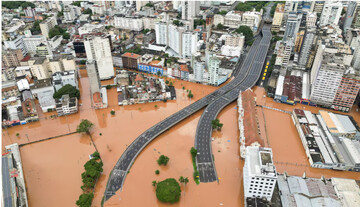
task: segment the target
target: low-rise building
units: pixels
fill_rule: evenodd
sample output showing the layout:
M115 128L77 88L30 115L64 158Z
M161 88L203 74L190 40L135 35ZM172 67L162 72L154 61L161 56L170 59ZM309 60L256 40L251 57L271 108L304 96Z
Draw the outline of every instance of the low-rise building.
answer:
M57 99L56 102L56 110L59 116L67 115L77 113L78 109L78 101L76 97L74 97L70 98L68 94L66 94L62 96L61 99Z
M244 191L244 195L245 199L249 197L252 198L254 197L259 198L265 198L269 201L271 200L276 184L277 179L277 175L275 167L273 163L273 159L272 152L271 148L264 148L256 146L246 146L246 152L245 163L243 169Z
M76 71L65 71L61 72L57 72L52 75L52 83L56 91L57 91L64 86L69 84L73 86L78 89L78 79Z
M23 59L23 55L21 49L12 50L10 49L11 50L6 50L2 52L2 63L4 67L15 67L20 65L20 61Z
M54 88L51 83L51 79L49 78L47 79L35 80L34 83L34 85L30 86L31 92L32 93L34 97L38 98L40 105L40 106L44 113L45 112L52 111L56 106L55 101L53 97L53 95L55 92Z
M141 56L137 54L126 52L128 53L126 53L122 55L122 59L123 67L127 69L138 69L138 65L140 62L140 60Z

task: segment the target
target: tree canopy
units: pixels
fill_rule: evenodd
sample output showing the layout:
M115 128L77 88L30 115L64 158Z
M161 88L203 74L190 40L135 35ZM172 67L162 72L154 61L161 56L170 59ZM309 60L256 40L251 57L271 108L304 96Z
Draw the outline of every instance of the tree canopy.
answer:
M166 155L161 155L157 161L159 165L163 165L166 166L169 160L169 157L165 156Z
M30 29L32 34L37 34L41 33L40 24L39 26L40 22L40 20L39 22L38 20L34 22L32 28Z
M67 84L61 88L56 92L54 93L53 98L55 99L59 99L63 96L62 95L68 94L70 98L75 97L78 99L80 98L80 91L75 87L69 84Z
M205 27L206 25L206 21L203 19L194 19L194 28L195 30L198 25L203 25Z
M235 30L238 33L242 33L245 37L245 41L248 41L253 38L253 33L251 29L249 28L251 27L245 26L240 26L239 28Z
M255 11L260 11L263 6L264 8L264 5L268 2L264 1L248 1L244 3L243 2L239 3L235 8L235 10L242 11L250 11L254 8L257 10Z
M219 23L216 28L219 30L223 30L224 29L224 25L220 23Z
M83 14L88 14L92 15L92 10L89 8L85 10L84 9Z
M64 34L69 34L68 35L70 34L66 33L66 29L61 28L60 26L56 25L54 28L50 29L49 34L49 38L51 38L57 35L63 35L64 40L65 38L66 40L67 35ZM64 36L65 35L65 37Z
M81 7L81 2L83 1L75 1L72 3L70 4L76 6Z
M218 14L222 15L226 15L228 12L224 10L221 11L220 10Z
M175 203L179 201L181 193L181 191L179 183L173 178L169 178L156 184L156 195L158 199L159 200L163 202Z
M85 132L86 133L90 133L90 129L92 128L94 124L88 120L86 119L82 119L79 125L78 126L76 131L79 133Z
M92 193L85 193L80 195L78 200L76 201L76 205L80 207L90 207L92 202L92 200L94 196L94 194Z
M35 4L31 3L33 2L21 1L2 1L2 7L5 7L9 9L16 9L20 7L21 6L23 8L32 7L30 8L35 8Z

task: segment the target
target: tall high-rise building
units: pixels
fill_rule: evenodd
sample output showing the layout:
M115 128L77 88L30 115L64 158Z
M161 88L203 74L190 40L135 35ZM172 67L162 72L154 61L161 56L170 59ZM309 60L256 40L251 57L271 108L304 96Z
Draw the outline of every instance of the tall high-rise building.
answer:
M273 163L273 159L272 150L269 148L264 148L256 146L246 146L246 152L245 163L243 169L244 191L244 198L265 198L269 201L271 200L276 184L277 178L276 169Z
M197 40L198 36L197 33L189 31L187 31L182 34L182 56L185 57L189 58L190 57L197 51Z
M318 72L321 66L322 58L323 60L323 55L325 47L326 46L318 42L318 46L316 52L316 53L311 70L310 81L311 86L314 82Z
M290 12L287 19L285 32L284 35L283 40L286 41L290 39L292 39L293 43L295 40L295 38L300 26L300 24L302 17L302 13L298 14L295 12Z
M355 48L354 57L353 55L352 66L356 69L354 70L360 71L360 47L356 47L358 48Z
M47 18L47 19L39 24L40 26L41 31L42 35L44 35L47 39L49 36L49 31L57 25L56 16L54 16Z
M301 68L305 69L306 64L308 60L311 48L312 45L315 37L315 28L308 28L306 31L305 35L305 39L304 39L301 47L299 60L299 64Z
M188 20L192 19L199 14L200 10L200 2L198 1L189 1L183 0L185 1L181 1L182 19L184 20Z
M310 11L313 12L318 13L316 14L321 14L324 6L325 1L313 1L311 7Z
M312 13L308 12L306 16L306 27L315 27L316 25L317 17L316 13Z
M325 53L319 69L313 84L312 83L311 90L310 99L312 102L325 107L331 107L338 89L345 70L345 67L343 63L343 57L337 56L332 53Z
M209 56L208 68L208 72L209 74L208 79L208 83L212 85L218 85L219 75L219 68L221 61L219 58L214 55L210 57Z
M355 10L355 12L351 27L352 28L359 28L360 26L360 5L358 4Z
M284 6L286 5L278 3L273 18L272 26L271 31L278 32L279 32L280 28L282 24L284 13Z
M349 28L351 28L352 23L356 14L356 10L358 6L357 3L358 2L353 1L349 1L348 3L348 7L346 13L344 22L343 26L343 30L346 35L346 33Z
M342 77L340 84L333 102L331 108L342 111L346 112L350 111L359 92L360 88L360 78L359 74L347 74Z
M162 45L168 45L168 24L164 22L159 22L155 23L155 29L156 43Z
M184 28L182 27L177 27L176 25L172 24L171 23L168 27L168 36L170 40L171 37L171 41L169 40L168 43L169 47L173 50L178 54L181 56L182 56L182 35L184 31Z
M86 51L86 55L88 60L96 60L97 68L98 66L99 76L101 80L108 79L114 76L113 60L112 58L110 44L109 39L105 37L95 36L88 36L84 42L85 49Z
M320 19L320 26L323 26L331 24L336 25L338 25L339 20L341 16L341 11L342 13L343 7L342 2L336 2L326 1L323 8Z
M205 67L205 62L198 60L194 60L193 68L194 74L194 78L196 82L201 82L199 83L203 82L204 73Z
M295 53L299 53L304 39L305 34L305 30L303 29L299 31L296 36L294 47L294 51Z

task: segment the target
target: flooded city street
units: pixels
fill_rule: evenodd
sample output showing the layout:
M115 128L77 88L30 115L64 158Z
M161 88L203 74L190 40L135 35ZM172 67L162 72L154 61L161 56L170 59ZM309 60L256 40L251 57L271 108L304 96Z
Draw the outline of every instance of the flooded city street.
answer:
M243 206L242 170L244 162L239 156L239 139L237 104L234 102L221 111L218 118L224 125L221 131L213 132L212 150L219 179L219 183L203 183L196 185L192 178L193 170L190 149L194 144L196 128L203 110L186 119L157 138L145 148L136 160L125 180L122 192L118 191L116 195L107 201L104 206L170 206L158 201L155 194L155 189L151 184L153 180L159 181L169 178L177 179L181 176L189 177L189 184L181 186L182 192L180 202L171 206L217 206L221 204L228 206ZM22 144L69 133L74 132L81 119L87 119L94 123L92 136L104 163L103 172L95 187L95 195L92 206L100 207L101 201L109 175L115 164L128 145L141 133L163 119L215 90L216 87L197 84L179 80L172 80L176 90L177 99L172 101L122 106L117 106L117 96L116 87L108 90L108 109L92 110L91 105L89 83L85 70L81 70L80 87L81 93L79 113L52 119L49 116L55 113L40 114L40 121L20 126L15 126L3 131L2 152L7 144L16 143ZM96 151L88 136L76 133L20 147L26 184L28 192L29 205L38 207L53 206L73 206L81 193L81 174L84 170L83 166L88 159L88 155ZM289 114L268 109L257 107L260 124L267 123L260 129L265 141L273 150L275 164L279 172L287 171L291 175L302 175L305 170L309 177L341 177L359 179L360 173L344 172L329 170L313 169L308 166L305 153L295 127ZM258 104L291 111L294 106L277 103L269 98L263 98L263 88L255 88ZM156 161L161 154L168 156L170 160L167 166L159 166ZM360 124L359 112L353 110L351 114ZM190 101L187 95L186 89L190 89L195 96ZM314 112L322 108L308 107L305 108ZM109 84L113 80L103 81L103 85ZM109 114L112 109L116 111L115 115ZM160 175L155 174L156 169L160 169ZM299 103L296 107L303 108ZM17 138L16 133L20 134Z

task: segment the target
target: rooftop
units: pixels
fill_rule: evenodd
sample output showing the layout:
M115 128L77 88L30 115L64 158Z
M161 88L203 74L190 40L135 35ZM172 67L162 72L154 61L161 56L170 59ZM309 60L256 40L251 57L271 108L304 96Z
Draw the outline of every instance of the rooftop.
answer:
M141 57L142 56L137 54L126 52L128 53L123 54L122 57L135 58L136 58L136 59Z

